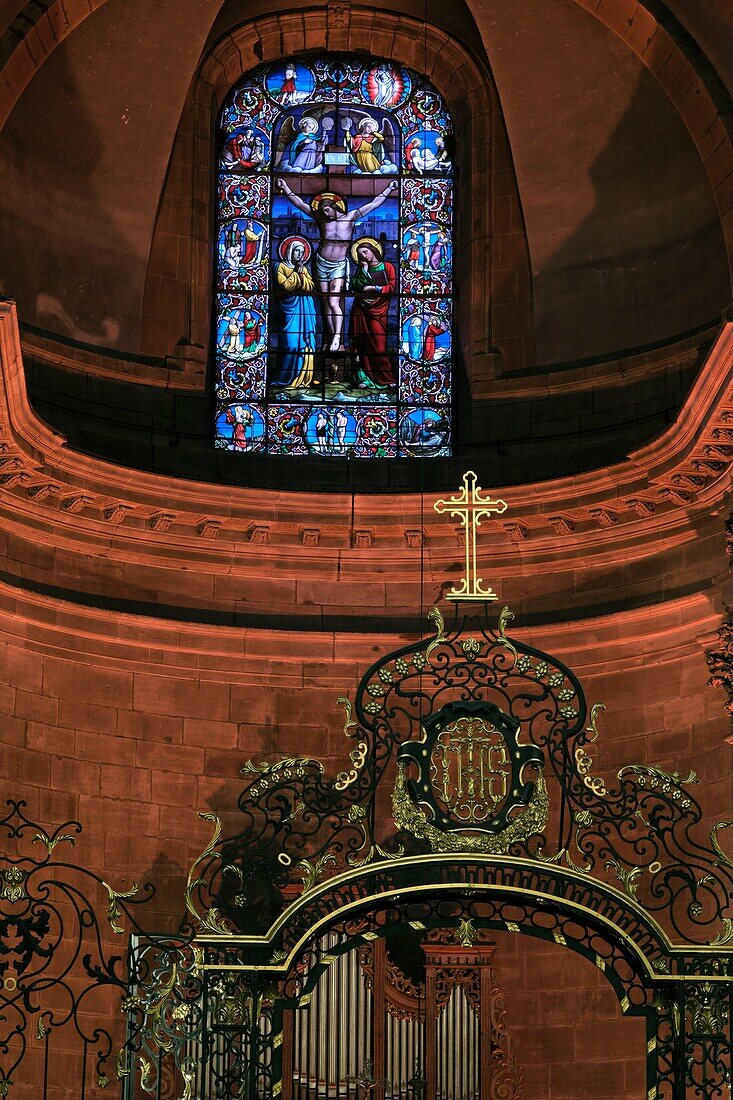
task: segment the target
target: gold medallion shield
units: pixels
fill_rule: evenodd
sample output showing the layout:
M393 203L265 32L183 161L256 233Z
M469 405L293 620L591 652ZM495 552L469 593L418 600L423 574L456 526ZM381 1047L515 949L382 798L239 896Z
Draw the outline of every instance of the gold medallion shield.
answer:
M430 775L433 789L455 819L468 826L492 819L507 796L511 779L511 763L504 737L494 725L479 716L467 716L458 719L444 727L436 741L431 754Z

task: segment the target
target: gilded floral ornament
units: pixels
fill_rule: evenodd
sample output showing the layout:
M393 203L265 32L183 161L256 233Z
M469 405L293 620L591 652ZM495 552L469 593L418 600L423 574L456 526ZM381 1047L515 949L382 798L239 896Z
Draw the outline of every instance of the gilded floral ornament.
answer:
M303 813L306 807L303 799L296 799L291 810L286 819L292 821L296 819L299 815Z
M255 796L265 792L279 783L282 779L301 778L306 774L306 769L315 766L322 775L324 770L322 762L306 757L285 757L272 762L254 762L249 758L240 769L240 775L247 777L251 775L257 775L261 777L250 787L250 793Z
M184 1083L184 1090L181 1096L181 1100L194 1100L193 1090L195 1081L196 1071L196 1061L192 1058L188 1058L181 1064L181 1073Z
M433 852L472 852L491 855L506 854L512 845L524 841L534 834L540 833L546 824L549 806L546 785L542 775L538 777L533 797L525 812L517 818L500 834L461 832L446 832L432 825L407 792L405 764L399 763L392 801L393 815L396 825L418 838L427 840Z
M502 609L499 616L497 630L497 644L507 649L513 656L516 663L518 657L518 653L516 648L506 635L506 630L510 623L515 619L515 615L506 604Z
M689 1001L694 1032L719 1036L724 1034L727 1018L726 998L711 982L703 982L698 985L694 986Z
M578 745L575 751L575 761L578 773L583 779L584 784L595 794L601 797L607 793L604 781L600 778L591 776L592 758L582 745ZM586 744L594 742L598 739L597 717L600 712L605 710L605 704L596 702L591 708L588 725L585 730L586 736ZM560 697L564 696L561 691Z
M49 855L52 855L56 846L60 843L68 843L71 847L75 846L76 840L75 836L70 833L55 832L51 838L45 831L41 830L33 836L33 840L42 843L46 848Z
M116 891L106 882L102 880L102 885L107 892L108 898L107 918L111 927L116 934L123 934L123 927L119 922L122 915L119 904L120 900L128 900L135 897L139 892L139 884L133 882L129 891Z
M713 939L709 940L710 947L722 947L733 941L733 918L725 917L721 919L722 929Z
M459 945L467 948L471 947L475 944L477 936L477 931L471 918L461 918L456 929L455 937L456 941Z
M122 1080L130 1075L131 1071L129 1059L129 1051L127 1047L123 1047L118 1052L115 1063L115 1068L117 1079Z
M141 1087L148 1092L152 1091L152 1064L142 1057L140 1057L139 1060L140 1082Z
M425 651L424 656L425 661L430 665L433 652L442 644L446 642L445 633L445 623L442 615L440 611L437 607L432 607L428 613L428 618L434 625L436 630L436 634L434 638L430 643ZM415 665L418 670L423 666Z
M0 873L0 879L4 880L4 884L0 892L0 900L5 900L12 904L14 904L22 900L27 896L24 885L26 874L24 870L19 867L12 865Z
M619 770L616 776L620 779L627 777L633 778L641 787L668 797L677 802L682 810L688 811L694 804L685 789L685 785L694 785L700 782L696 774L693 770L683 780L678 773L668 773L656 765L629 765Z
M204 850L194 861L189 871L184 897L186 908L189 913L194 919L196 926L202 931L207 931L217 935L229 935L233 930L229 922L224 918L216 907L208 908L204 914L199 912L194 903L194 898L198 889L207 885L206 880L200 877L194 879L194 873L197 867L205 865L211 860L220 858L220 854L216 849L222 833L222 824L217 815L209 812L203 812L198 815L203 820L211 821L214 825L214 830L211 839Z
M605 869L614 871L625 892L631 897L636 897L639 883L642 873L642 869L638 867L632 867L628 868L621 865L617 860L610 858L605 862Z
M336 857L329 852L325 852L315 860L311 861L305 859L298 862L297 866L302 876L304 893L310 891L323 878L328 867L336 867L338 862Z
M721 865L733 868L733 862L723 849L718 838L719 831L733 827L733 820L718 822L713 826L710 837L712 846L718 857L719 866Z
M386 860L399 859L405 854L403 845L398 845L393 853L385 851L379 844L374 843L370 844L370 835L367 818L367 812L364 806L357 804L353 804L348 811L347 818L350 823L358 824L361 830L362 839L358 849L347 856L346 862L349 867L355 869L366 866L377 858Z
M349 755L352 767L349 771L342 771L336 776L335 789L339 791L345 790L354 783L360 770L364 765L368 750L368 743L361 739ZM358 724L352 717L352 705L349 699L341 696L338 700L338 704L344 708L345 718L343 729L344 737L353 738L358 730Z

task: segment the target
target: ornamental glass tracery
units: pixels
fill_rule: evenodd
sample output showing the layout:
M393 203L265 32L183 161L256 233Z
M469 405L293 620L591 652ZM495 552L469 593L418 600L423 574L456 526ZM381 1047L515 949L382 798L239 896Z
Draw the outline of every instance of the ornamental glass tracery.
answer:
M451 442L453 146L451 121L442 99L422 76L393 62L332 54L291 59L255 69L232 90L221 111L218 134L215 411L216 446L236 451L277 454L381 457L450 455Z

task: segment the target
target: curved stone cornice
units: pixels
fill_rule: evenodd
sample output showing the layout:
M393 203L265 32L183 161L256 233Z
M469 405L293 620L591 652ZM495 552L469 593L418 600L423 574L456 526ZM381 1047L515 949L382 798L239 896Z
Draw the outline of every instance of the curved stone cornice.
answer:
M340 735L344 719L339 722L336 696L350 690L374 661L376 654L415 640L415 634L314 631L303 634L271 629L241 630L202 624L182 623L90 608L16 589L0 581L0 644L94 668L158 675L183 681L202 679L236 685L300 689L305 675L316 680L320 690L334 691L333 730ZM713 638L720 617L704 595L695 594L654 607L562 624L530 627L512 623L511 636L544 650L550 648L557 657L571 663L581 678L601 677L604 681L605 702L625 692L624 676L647 665L677 667L681 658L702 653ZM435 629L425 620L423 636Z
M457 569L459 532L417 494L357 495L271 491L170 478L114 465L74 451L34 413L27 395L14 305L0 303L0 509L5 537L3 572L17 583L57 585L66 592L188 607L260 612L308 617L328 606L334 615L364 603L359 615L401 615L419 606L420 559L423 555L425 603L433 601ZM481 561L484 576L504 578L503 598L516 603L528 587L522 580L532 575L537 613L583 615L611 605L601 596L618 585L632 602L651 603L705 587L725 563L721 512L730 489L733 458L733 323L726 323L676 420L662 436L610 467L574 476L518 486L503 493L511 506L503 518L486 529ZM577 567L586 591L586 602L569 599L567 571Z

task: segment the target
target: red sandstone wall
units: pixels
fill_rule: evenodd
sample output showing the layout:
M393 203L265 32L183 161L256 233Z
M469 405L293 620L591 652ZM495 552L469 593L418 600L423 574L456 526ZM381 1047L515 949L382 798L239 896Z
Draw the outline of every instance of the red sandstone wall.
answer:
M507 1021L518 1061L524 1070L525 1094L528 1100L590 1100L639 1100L646 1095L645 1069L642 1056L646 1043L646 1023L642 1017L623 1017L613 990L591 962L558 946L518 935L497 937L496 974L505 990Z
M186 626L78 609L40 597L21 596L3 587L0 591L2 773L8 793L22 795L49 825L66 816L78 816L87 829L83 847L88 861L116 881L140 876L161 858L179 887L192 857L204 847L209 827L196 820L197 811L232 812L240 786L237 771L246 758L293 753L322 757L330 770L343 766L348 746L341 733L337 695L353 693L358 677L378 655L404 640L395 637L286 633ZM559 655L581 675L589 700L607 703L595 759L608 776L625 763L652 762L673 770L694 767L703 781L702 800L710 817L730 811L730 759L723 742L728 732L721 690L710 688L701 640L711 640L720 616L706 598L696 597L661 609L533 631L517 630L518 635ZM170 895L160 913L172 922L180 915L180 898Z

